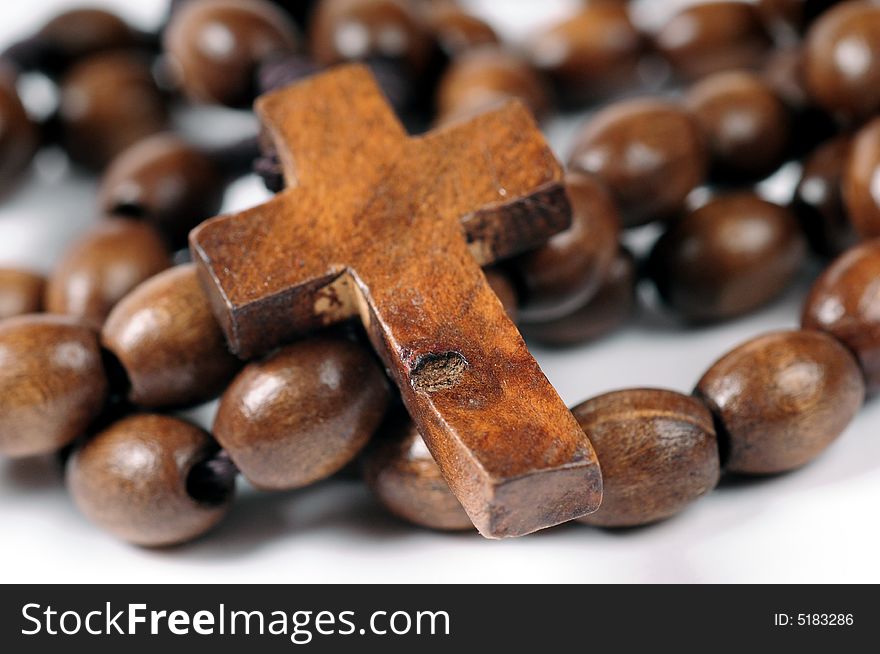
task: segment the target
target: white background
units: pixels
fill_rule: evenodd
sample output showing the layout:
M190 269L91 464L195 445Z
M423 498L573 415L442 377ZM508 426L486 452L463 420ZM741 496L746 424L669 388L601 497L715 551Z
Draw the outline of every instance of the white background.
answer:
M725 484L678 517L649 528L616 532L571 525L512 541L490 542L474 534L439 534L407 526L386 515L358 483L334 481L291 493L261 494L243 488L227 520L215 531L191 545L160 551L144 550L121 544L86 522L73 507L50 460L0 461L0 582L75 581L140 582L633 582L880 582L878 507L880 500L880 401L867 406L843 437L819 460L797 473L750 483ZM769 329L795 327L808 278L770 308L731 324L691 331L647 310L627 328L596 344L560 352L534 351L552 382L570 405L611 388L658 385L688 393L706 366L732 346ZM95 179L70 175L58 158L43 156L37 166L42 173L0 204L0 265L25 265L46 273L70 240L95 218ZM475 2L503 30L515 36L570 9L576 0ZM63 0L32 0L0 4L0 45L35 28L58 8L72 4ZM109 5L142 27L156 24L164 10L165 0L93 1L95 5ZM221 136L252 126L248 117L223 117L214 112L209 120L180 117L182 127L202 126L201 137ZM245 179L229 192L227 211L258 203L267 195L255 179ZM548 136L560 155L565 157L570 134L582 116L548 123ZM652 2L652 10L666 12L679 2ZM768 187L772 196L785 197L785 182ZM195 414L209 421L210 408Z

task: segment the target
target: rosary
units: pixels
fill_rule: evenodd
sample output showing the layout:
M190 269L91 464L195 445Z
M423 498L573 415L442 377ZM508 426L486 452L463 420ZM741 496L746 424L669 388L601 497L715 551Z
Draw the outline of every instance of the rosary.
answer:
M237 476L267 492L299 488L337 474L359 474L387 510L416 525L441 530L475 529L488 538L516 537L572 520L600 527L637 527L673 516L716 486L722 474L767 475L793 471L817 457L842 433L880 382L880 240L880 153L880 60L880 3L869 0L708 1L684 8L651 35L636 28L626 0L586 0L577 14L515 46L503 44L490 26L452 3L391 0L173 0L159 34L142 34L111 13L90 8L62 13L0 54L0 189L12 193L39 147L60 145L74 163L99 173L101 220L69 248L48 277L0 267L0 456L15 458L58 453L74 503L88 519L121 539L143 546L165 546L198 538L221 520L233 501ZM594 340L623 324L635 309L637 283L652 282L664 304L691 325L734 319L769 303L787 288L812 254L831 261L806 298L799 330L771 332L735 346L709 367L690 395L649 388L617 390L567 408L528 351L524 338L560 348ZM171 100L243 108L253 104L263 127L258 137L218 148L198 147L168 130ZM536 123L553 107L597 107L572 141L565 169L553 156ZM218 216L226 185L253 170L275 194L267 203L236 214ZM18 94L17 78L38 72L58 84L58 109L39 120L30 115ZM752 187L791 160L802 160L802 174L790 206L761 199ZM633 96L645 59L664 63L681 93ZM167 413L221 397L211 433ZM663 230L645 258L620 244L621 233L653 222ZM700 204L692 192L706 185L712 190Z

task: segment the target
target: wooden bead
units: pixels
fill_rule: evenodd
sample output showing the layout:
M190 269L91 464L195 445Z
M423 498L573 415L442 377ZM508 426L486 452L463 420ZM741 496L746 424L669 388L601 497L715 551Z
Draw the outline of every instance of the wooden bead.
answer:
M454 494L450 490L426 444L405 411L386 422L373 444L366 451L363 461L364 478L368 486L379 501L389 512L411 523L432 529L449 531L472 530L474 526Z
M602 467L604 492L603 501L599 510L578 520L585 524L606 527L630 527L652 523L675 515L716 486L720 476L719 451L711 413L699 400L671 391L655 389L629 389L605 394L579 404L571 410L596 449Z
M141 40L138 35L125 21L115 14L102 9L92 8L78 8L63 12L46 22L37 33L37 38L51 49L50 57L57 66L65 66L85 57L101 52L137 47Z
M858 119L868 117L880 108L880 6L867 0L842 3L826 12L814 23L805 40L804 71L807 87L814 101L828 111L850 119Z
M594 177L570 172L566 178L566 188L572 209L572 224L568 229L553 236L541 247L518 258L514 264L525 293L521 314L526 321L545 321L563 316L584 305L595 293L606 277L617 254L620 217L609 195L602 184Z
M429 65L434 45L423 23L414 13L409 3L399 0L320 0L311 19L309 35L312 55L322 65L332 65L347 61L358 61L380 59L400 62L409 73L420 73Z
M758 0L757 5L759 13L770 31L788 37L803 33L809 25L825 11L842 0Z
M599 111L579 132L568 165L574 171L596 174L607 186L621 213L624 226L630 227L669 217L681 209L688 194L703 181L706 172L707 150L699 125L689 113L666 101L650 99L637 99L617 103Z
M820 146L805 160L801 176L795 191L792 206L813 250L822 256L836 256L856 242L856 235L843 203L842 188L844 170L851 147L851 136L843 135L826 142Z
M484 21L464 11L454 3L431 3L426 9L426 16L427 28L447 57L452 58L472 48L490 44L496 44L500 42L499 38L493 28Z
M507 99L516 98L521 99L537 118L544 116L550 108L549 90L540 76L524 59L509 51L499 47L488 46L467 51L453 61L440 79L437 92L437 106L438 122L444 123L469 117L481 112Z
M162 415L144 414L124 418L94 436L74 452L67 464L67 486L76 505L87 518L115 536L138 545L154 547L178 544L194 539L215 526L226 514L235 488L231 483L226 493L207 501L194 498L187 489L192 471L216 452L216 445L206 432L182 420Z
M268 0L190 0L174 13L165 33L164 46L173 74L187 96L194 101L240 107L247 106L256 95L256 72L260 63L273 54L297 50L299 43L298 29L284 12Z
M708 141L714 177L722 179L761 179L777 169L784 162L790 137L789 130L790 118L787 108L771 87L755 74L739 71L718 73L708 76L693 86L687 95L685 102L700 124Z
M41 312L45 281L44 277L22 270L0 268L0 320L24 314Z
M487 282L498 298L512 322L517 322L519 313L518 304L518 295L514 286L505 274L498 270L489 268L484 270L484 272Z
M240 366L239 360L228 352L225 339L203 291L194 264L185 264L169 269L142 283L120 301L110 313L102 330L102 344L114 354L126 372L130 383L128 397L131 402L145 407L185 406L205 401L219 394L226 386Z
M107 390L107 384L96 334L90 328L70 318L44 315L27 315L8 319L0 323L0 456L23 457L55 452L81 435L103 407Z
M172 247L184 247L189 231L199 223L219 213L225 191L225 179L208 154L173 134L159 134L140 141L126 150L112 162L104 176L99 191L99 207L108 215L126 216L147 221L157 229Z
M843 192L845 204L851 223L858 234L866 239L880 236L880 118L876 118L861 129L853 139L845 166L843 177Z
M61 83L59 113L63 143L68 153L76 162L95 169L101 169L127 147L147 136L164 130L168 127L169 115L164 98L155 82L148 62L139 56L127 53L106 53L92 56L75 65L64 77Z
M696 322L723 320L738 316L760 307L780 294L792 281L805 261L806 243L796 219L788 209L766 201L749 192L741 192L716 198L673 223L655 244L648 263L648 271L663 299L686 320Z
M589 342L609 333L624 323L632 314L636 303L635 290L638 276L634 257L627 250L620 250L613 262L605 278L593 297L582 306L567 315L549 321L527 322L523 321L520 325L520 330L527 339L551 346L570 346Z
M644 49L644 40L630 20L627 6L619 3L589 3L571 18L538 33L526 43L526 53L533 66L549 75L560 84L568 96L576 100L592 98L620 89L635 80L637 66Z
M805 329L816 329L829 333L845 345L856 355L866 379L868 391L876 394L880 389L880 286L877 282L880 277L880 241L874 240L859 245L849 250L832 263L815 282L804 306L802 324Z
M770 49L771 40L754 5L736 1L703 2L686 7L671 18L661 29L655 38L656 46L680 76L693 79L724 70L757 67Z
M798 468L815 458L839 436L862 406L865 392L864 380L855 359L837 340L823 333L812 331L786 331L764 335L739 346L718 360L699 381L694 393L704 400L713 412L720 429L719 438L726 440L726 469L733 473L752 474L774 474Z
M258 488L279 490L301 487L331 475L345 466L360 452L381 422L390 399L389 388L381 368L364 346L340 336L313 336L284 348L264 361L251 363L238 375L222 397L214 425L214 435L247 479Z
M38 135L36 127L29 117L18 95L13 74L9 70L0 69L0 193L10 189L15 181L30 163L38 145Z
M50 276L46 287L45 306L48 312L76 316L100 328L113 306L138 284L170 266L172 261L165 245L153 229L141 222L118 218L98 223L68 249Z

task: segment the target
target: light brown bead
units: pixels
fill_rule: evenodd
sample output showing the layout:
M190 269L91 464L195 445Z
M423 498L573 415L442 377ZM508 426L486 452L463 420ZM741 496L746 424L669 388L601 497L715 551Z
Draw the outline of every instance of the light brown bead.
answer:
M843 174L843 195L850 222L861 237L866 239L880 236L880 118L875 118L858 132L853 139Z
M598 511L579 519L582 523L606 527L630 527L652 523L675 515L716 486L720 476L719 452L711 413L699 400L671 391L655 389L629 389L605 394L581 403L571 410L595 447L603 473L604 499Z
M106 397L107 387L97 336L92 329L71 318L43 315L26 315L0 321L0 456L22 457L51 453L65 446L81 435L101 411Z
M216 453L216 445L207 433L193 425L172 417L143 413L125 418L111 425L90 439L74 452L67 464L67 486L76 505L87 518L116 537L138 545L155 547L179 544L200 536L218 523L226 513L233 494L233 485L209 502L195 499L187 489L192 470Z
M813 24L805 39L804 70L806 85L814 101L828 111L848 119L866 118L880 108L880 5L867 1L854 1L843 3L827 11Z
M523 319L530 322L551 320L569 314L589 301L607 276L618 251L618 237L620 229L620 217L608 193L596 177L570 172L566 178L566 189L572 209L572 223L569 228L551 237L545 245L516 259L514 266L525 293L524 302L521 312Z
M122 152L111 164L103 177L99 192L99 207L107 215L128 216L148 222L158 230L172 247L184 247L189 231L199 223L219 213L225 189L225 179L208 154L173 134L159 134L142 140Z
M125 219L114 219L99 222L67 250L50 276L46 288L45 307L48 312L76 316L100 327L114 305L136 286L171 265L171 259L164 243L151 227L141 222Z
M164 44L172 72L188 97L198 102L223 104L231 106L247 106L256 95L256 73L260 63L273 54L297 50L299 40L298 31L288 16L271 2L264 0L190 0L175 11L165 33Z
M484 45L499 43L499 38L494 29L484 21L464 11L454 3L438 2L429 4L426 8L426 23L428 29L442 50L448 57L452 58L470 49Z
M238 359L228 352L225 339L203 291L194 264L185 264L166 270L138 286L118 303L107 318L102 331L102 344L114 354L126 372L130 385L127 399L136 404L147 407L186 406L211 399L223 390L241 365Z
M532 322L521 321L520 330L527 339L551 346L570 346L584 343L600 338L622 325L632 314L636 305L635 289L638 278L635 259L628 251L621 249L612 263L607 275L593 297L582 306L564 316L552 320Z
M685 102L701 126L708 142L712 164L713 176L720 179L759 179L768 175L782 164L786 156L790 138L789 127L791 117L786 107L771 87L756 74L740 71L711 74L693 86L687 94Z
M24 314L39 312L42 308L45 279L41 276L24 270L0 268L0 320Z
M698 382L695 392L712 409L721 430L718 437L726 441L725 467L729 472L748 474L773 474L795 469L813 460L841 434L861 407L866 391L861 371L851 353L834 338L817 331L785 331L764 335L739 346L718 360Z
M865 377L869 393L880 392L880 282L880 240L873 240L854 247L835 260L815 282L804 306L802 324L805 329L816 329L829 333L849 348L857 357Z
M688 194L703 181L706 173L707 150L699 125L691 114L667 101L655 99L637 99L616 103L601 110L581 128L569 159L569 167L574 171L594 174L606 184L621 213L624 226L630 227L669 217L681 209Z
M648 272L665 302L687 321L702 322L729 319L751 311L769 302L787 288L803 265L806 253L806 241L794 216L788 209L764 200L749 191L717 197L673 223L654 245L648 264Z
M771 45L771 40L754 5L737 1L721 1L717 2L701 2L684 8L670 19L661 29L655 38L656 45L678 74L687 78L697 78L715 72L740 68L755 68L762 62Z
M148 61L134 54L118 52L94 55L82 60L65 75L61 83L59 113L63 144L69 155L77 162L94 169L101 169L126 148L145 137L167 129L169 116L165 100L154 79Z
M449 531L472 530L474 526L459 502L449 488L422 437L407 414L402 411L385 422L375 440L367 450L363 459L364 479L370 489L382 505L393 514L411 523L432 529Z
M467 51L451 63L441 78L437 91L437 107L438 121L443 123L470 117L505 100L517 98L523 101L538 119L545 115L550 106L549 91L544 81L534 69L521 57L500 47L485 46Z
M15 181L28 166L38 146L38 135L36 127L29 117L20 99L16 89L14 76L12 72L0 66L0 193L11 189Z
M381 369L364 346L341 336L324 335L312 337L284 348L265 360L249 364L235 379L222 397L213 430L217 439L247 479L258 488L279 490L304 486L331 475L349 463L362 449L380 423L390 400L389 387Z

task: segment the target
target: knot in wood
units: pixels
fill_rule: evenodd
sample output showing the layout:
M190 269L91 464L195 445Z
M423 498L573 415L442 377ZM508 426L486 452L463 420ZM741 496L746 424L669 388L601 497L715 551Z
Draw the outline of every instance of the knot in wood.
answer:
M431 353L420 357L411 372L411 382L415 390L430 393L454 387L460 380L468 364L462 354L453 351L441 353Z

